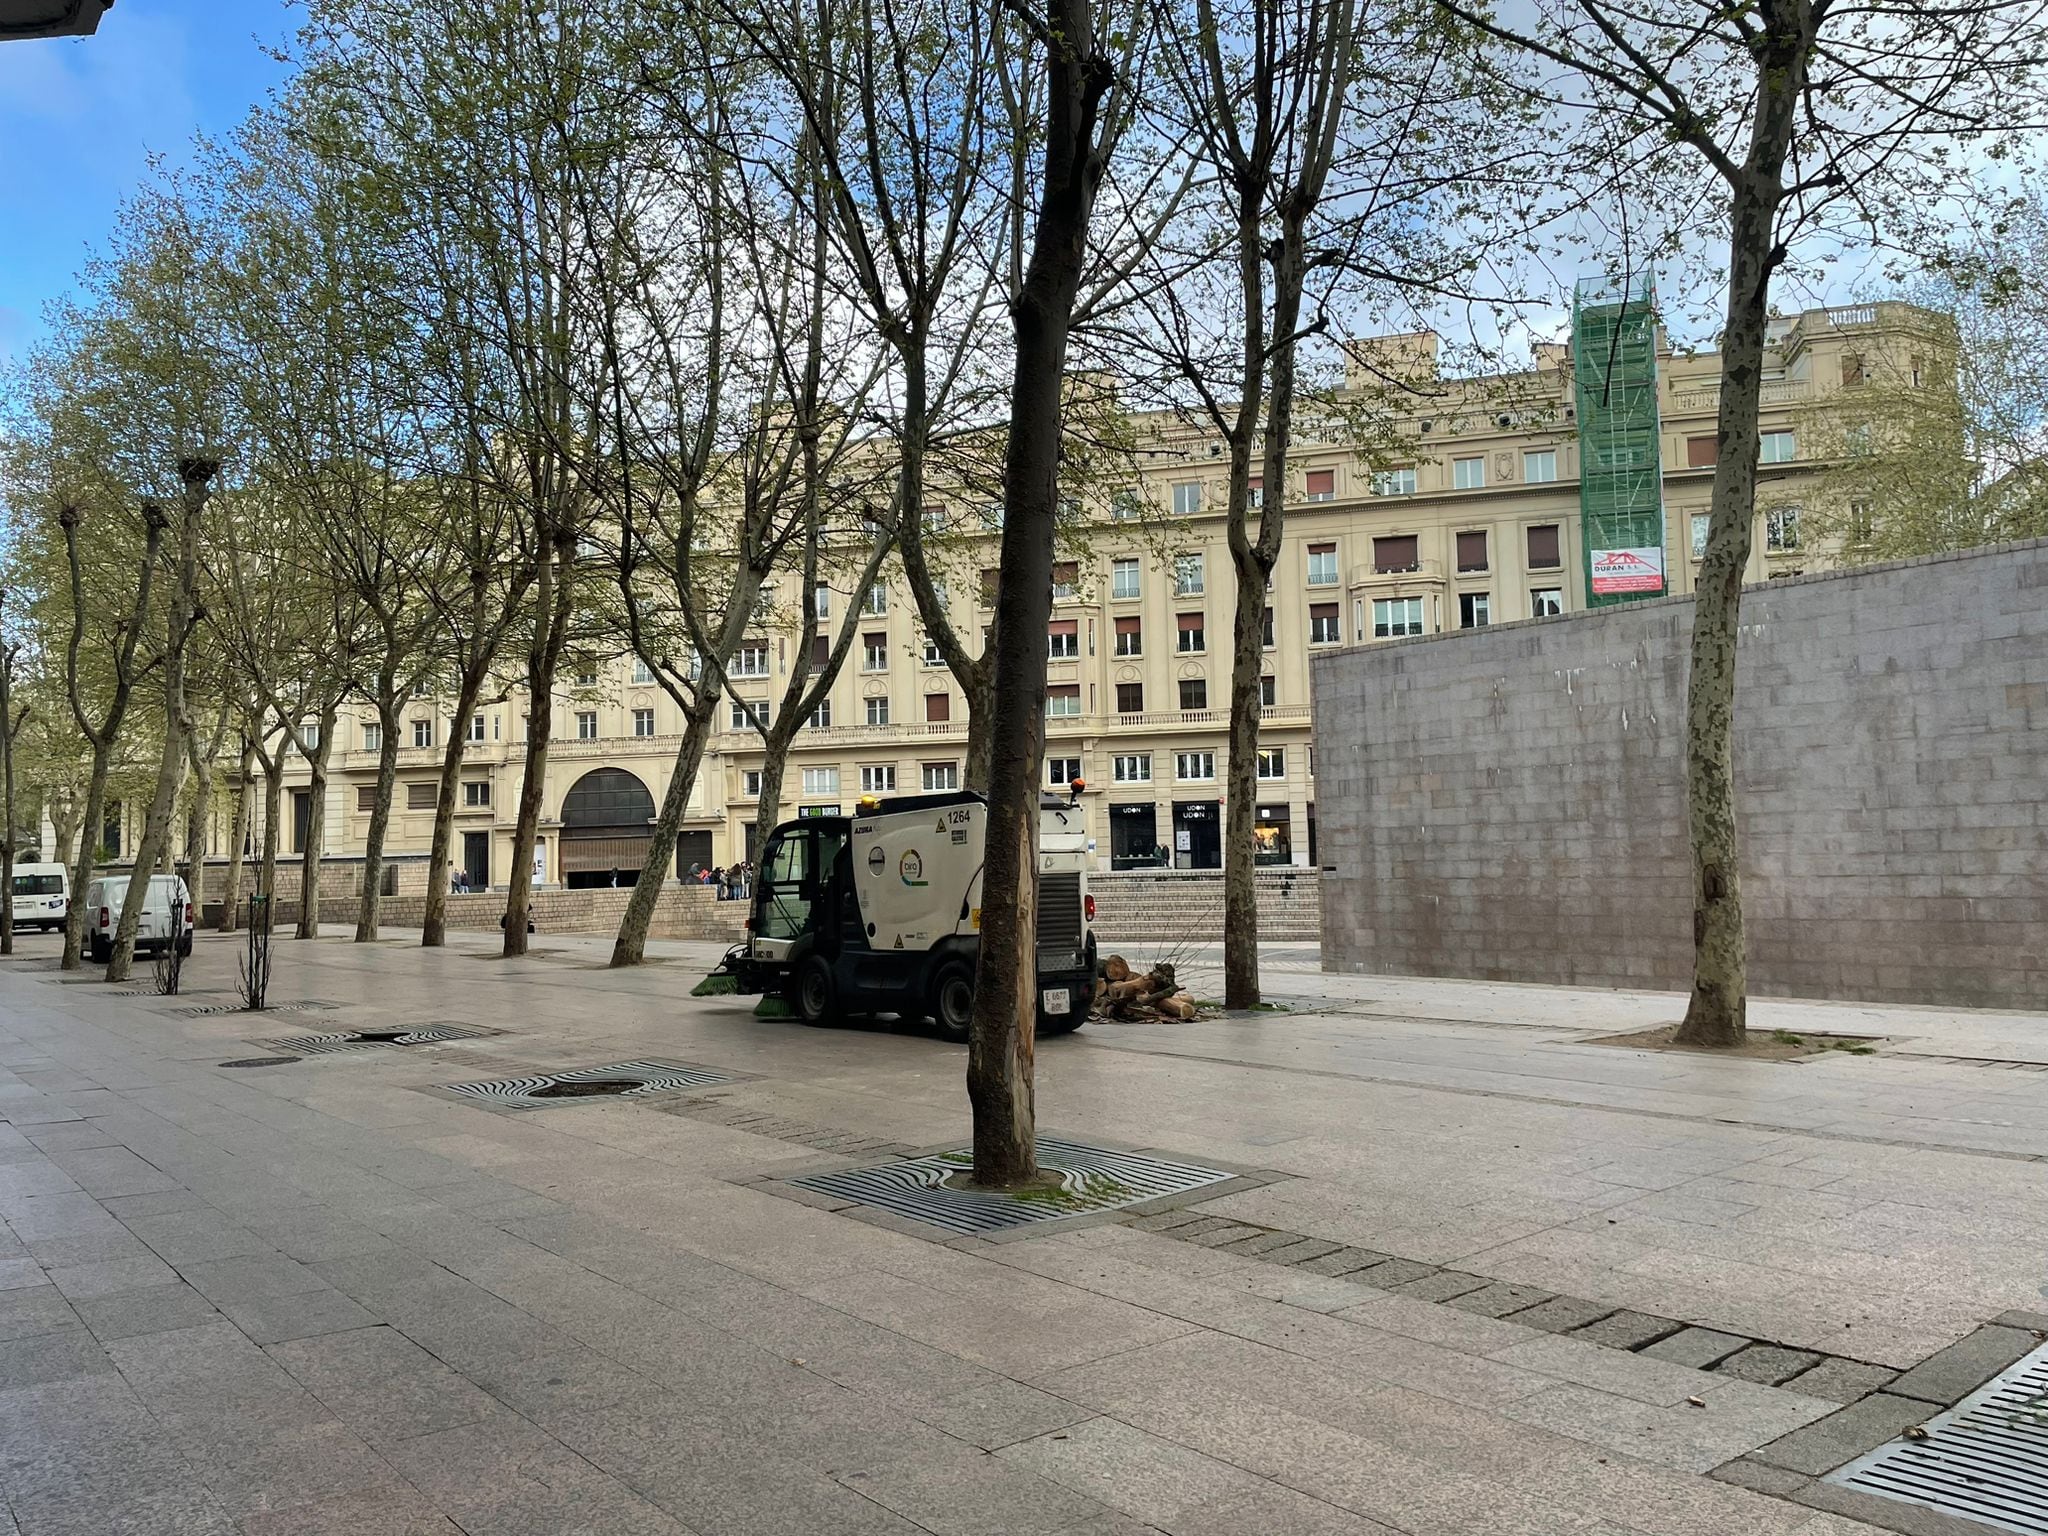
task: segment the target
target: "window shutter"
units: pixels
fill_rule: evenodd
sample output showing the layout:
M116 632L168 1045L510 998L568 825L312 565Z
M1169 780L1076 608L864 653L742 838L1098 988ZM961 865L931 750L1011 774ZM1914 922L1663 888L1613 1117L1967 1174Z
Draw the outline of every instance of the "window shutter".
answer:
M1487 534L1483 531L1466 531L1457 534L1457 561L1459 571L1478 571L1487 569Z
M1065 620L1063 621L1052 621L1049 626L1049 634L1056 636L1078 636L1078 620ZM1119 625L1124 621L1119 620Z
M1551 569L1561 566L1559 525L1535 525L1527 529L1528 563L1531 569Z
M1415 568L1419 563L1419 540L1417 535L1374 538L1374 568L1380 572L1401 571Z
M1716 436L1689 436L1686 441L1687 465L1692 468L1713 467L1718 460L1718 446Z
M945 722L950 720L950 695L946 693L926 694L925 703L925 717L928 722Z
M1114 621L1116 634L1120 636L1125 635L1137 635L1141 633L1141 619L1136 616L1117 616Z
M370 812L374 810L376 801L376 790L374 785L362 785L357 787L356 794L356 808L358 812Z
M438 784L432 781L415 781L407 783L407 809L412 810L431 810L436 808L438 797Z
M1179 630L1184 633L1202 630L1204 623L1204 615L1197 613L1182 613L1177 616Z
M1307 471L1306 480L1306 494L1311 497L1334 497L1334 488L1335 472L1333 468Z
M830 638L823 635L817 635L813 637L811 656L812 669L822 669L829 665L831 648Z

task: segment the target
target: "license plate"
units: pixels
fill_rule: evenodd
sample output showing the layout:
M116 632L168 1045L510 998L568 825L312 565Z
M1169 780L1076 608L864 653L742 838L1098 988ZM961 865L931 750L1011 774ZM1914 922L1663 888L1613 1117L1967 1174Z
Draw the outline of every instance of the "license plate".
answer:
M1063 1015L1069 1013L1071 1005L1069 988L1054 988L1042 990L1042 1003L1043 1011L1052 1015Z

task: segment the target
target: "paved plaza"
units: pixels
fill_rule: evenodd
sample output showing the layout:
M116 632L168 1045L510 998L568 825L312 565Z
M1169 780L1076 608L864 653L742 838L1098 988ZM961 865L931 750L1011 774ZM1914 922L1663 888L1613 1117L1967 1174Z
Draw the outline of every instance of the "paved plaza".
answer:
M2048 1016L1763 1003L1753 1027L1881 1038L1877 1051L1788 1062L1706 1059L1584 1043L1676 1018L1672 997L1320 974L1313 947L1273 946L1265 975L1282 1011L1177 1024L1095 1024L1038 1051L1041 1133L1216 1169L1220 1183L1137 1207L964 1238L791 1190L780 1178L958 1146L967 1138L962 1050L918 1029L815 1029L752 1017L749 999L688 997L716 949L671 943L639 971L606 971L603 940L542 935L537 955L507 963L469 935L445 949L279 941L274 1004L262 1018L231 1011L238 942L203 936L178 1000L56 974L54 941L24 935L0 983L0 1532L397 1536L1132 1536L1831 1535L1979 1530L1827 1483L1824 1473L1953 1404L2048 1330ZM642 1096L513 1103L450 1089L624 1063L680 1075ZM440 1028L456 1038L325 1050L290 1037ZM1178 957L1198 996L1218 990L1213 951Z

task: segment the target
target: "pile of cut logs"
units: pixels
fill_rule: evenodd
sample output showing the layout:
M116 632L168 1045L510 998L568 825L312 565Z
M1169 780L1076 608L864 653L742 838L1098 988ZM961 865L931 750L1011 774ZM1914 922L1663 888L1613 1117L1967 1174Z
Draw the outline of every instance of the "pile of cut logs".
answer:
M1177 985L1174 968L1170 963L1160 963L1144 974L1135 974L1123 956L1111 955L1102 964L1102 983L1097 989L1093 1011L1107 1018L1130 1021L1191 1020L1197 1016L1195 1001Z

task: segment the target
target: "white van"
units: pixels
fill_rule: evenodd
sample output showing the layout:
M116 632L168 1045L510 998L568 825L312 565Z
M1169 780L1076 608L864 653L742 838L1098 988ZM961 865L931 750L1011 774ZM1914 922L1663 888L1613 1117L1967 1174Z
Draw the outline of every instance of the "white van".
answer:
M63 927L69 905L69 875L65 866L57 863L24 863L13 866L13 919L16 926L34 926L44 932Z
M174 927L180 935L180 953L191 953L193 913L186 882L176 875L152 875L138 924L135 948L138 953L162 950L169 944ZM115 935L130 882L128 875L94 878L87 890L87 942L92 960L104 964L111 956Z

